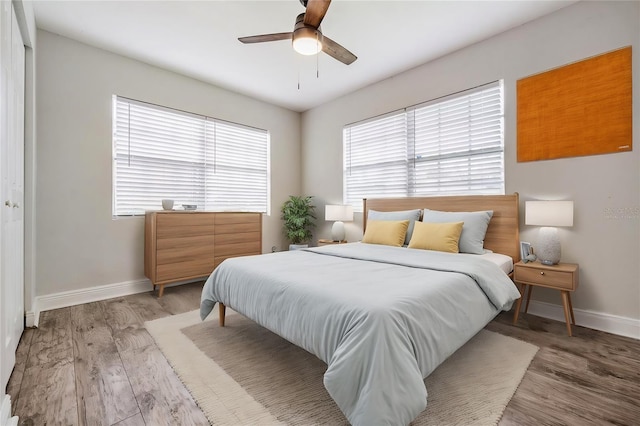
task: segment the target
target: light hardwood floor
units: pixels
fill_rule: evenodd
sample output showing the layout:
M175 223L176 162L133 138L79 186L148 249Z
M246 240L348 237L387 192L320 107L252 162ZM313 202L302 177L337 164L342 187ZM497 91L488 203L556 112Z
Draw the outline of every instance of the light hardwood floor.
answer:
M20 416L20 425L207 425L207 421L143 326L145 321L198 309L202 283L166 288L163 298L159 299L151 292L45 312L41 316L39 329L26 329L18 348L17 363L9 383L8 392L13 398L14 415ZM580 327L574 327L574 337L567 337L565 323L523 314L516 326L511 325L512 313L503 313L485 328L530 342L541 347L504 414L500 425L638 425L640 417L640 341L621 337Z

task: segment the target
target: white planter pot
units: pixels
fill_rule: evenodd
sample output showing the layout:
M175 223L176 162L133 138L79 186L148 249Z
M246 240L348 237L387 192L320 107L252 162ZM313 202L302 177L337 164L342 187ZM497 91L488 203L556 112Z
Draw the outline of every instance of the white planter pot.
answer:
M304 248L308 248L308 244L291 244L290 243L289 248L290 251L295 250L299 250Z

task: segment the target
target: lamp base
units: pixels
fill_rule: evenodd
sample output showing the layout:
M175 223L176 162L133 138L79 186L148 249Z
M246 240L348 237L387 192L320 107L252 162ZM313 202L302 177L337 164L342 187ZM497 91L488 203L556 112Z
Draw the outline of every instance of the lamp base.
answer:
M559 263L561 256L561 247L559 238L557 228L553 227L543 227L539 229L538 243L536 250L536 254L540 262L545 265L554 265Z
M331 236L333 241L343 241L345 238L345 232L344 223L341 221L335 221L332 227L331 234Z

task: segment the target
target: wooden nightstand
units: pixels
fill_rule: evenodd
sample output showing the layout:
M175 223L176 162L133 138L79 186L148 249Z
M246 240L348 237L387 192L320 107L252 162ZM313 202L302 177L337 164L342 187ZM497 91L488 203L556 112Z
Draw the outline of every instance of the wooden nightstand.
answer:
M560 290L562 298L565 318L567 326L568 335L572 336L571 324L575 324L575 320L572 305L570 292L574 291L578 286L578 264L561 263L551 266L544 265L538 262L532 262L528 263L518 262L514 267L514 282L520 287L521 297L517 302L514 317L513 324L517 323L520 310L525 291L528 287L527 301L525 307L525 313L527 313L533 286L537 286Z
M318 247L327 245L340 244L344 244L348 242L345 240L340 241L336 241L325 239L320 239L317 244L318 246Z

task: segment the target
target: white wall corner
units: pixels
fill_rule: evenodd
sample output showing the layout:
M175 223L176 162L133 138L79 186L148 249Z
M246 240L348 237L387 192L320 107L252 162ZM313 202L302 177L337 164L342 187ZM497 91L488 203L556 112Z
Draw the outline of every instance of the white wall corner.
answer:
M640 340L640 320L603 313L586 310L574 309L574 313L576 325L590 328ZM528 312L535 315L563 322L565 322L563 306L559 305L532 300Z
M151 291L152 287L150 280L146 279L136 280L110 284L99 286L44 295L36 297L33 312L36 327L40 312L109 299L139 293ZM29 311L27 314L27 326L29 326Z

